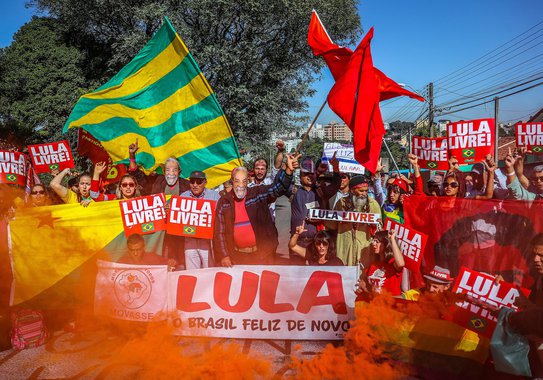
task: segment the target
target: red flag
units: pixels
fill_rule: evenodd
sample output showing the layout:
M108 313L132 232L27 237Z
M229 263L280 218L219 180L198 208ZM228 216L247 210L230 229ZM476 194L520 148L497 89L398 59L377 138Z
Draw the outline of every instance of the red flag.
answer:
M366 35L350 58L348 65L343 75L338 79L328 95L328 100L330 108L343 119L353 132L355 157L358 161L371 172L375 172L383 137L385 132L378 105L379 99L378 81L374 73L370 47L370 42L373 35L373 27Z
M315 56L322 56L336 81L343 75L347 67L349 61L353 53L351 49L334 44L323 25L316 11L313 10L308 33L308 43L312 50Z
M408 90L402 87L397 83L388 77L382 72L376 68L374 68L379 84L380 100L381 101L387 100L395 97L402 96L407 96L420 101L425 101L425 99L419 95Z
M380 153L383 137L385 132L379 106L380 101L403 95L424 101L422 97L403 88L373 66L370 48L370 42L373 35L373 27L367 34L354 53L349 49L333 43L315 11L313 11L308 34L308 42L314 54L324 58L336 82L328 97L329 107L341 117L353 132L354 140L355 158L371 172L375 172Z

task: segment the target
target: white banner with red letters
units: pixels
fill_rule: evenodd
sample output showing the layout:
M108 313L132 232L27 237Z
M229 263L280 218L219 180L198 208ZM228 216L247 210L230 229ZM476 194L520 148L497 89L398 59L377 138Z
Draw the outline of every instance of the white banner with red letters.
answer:
M125 320L144 322L166 320L167 314L168 269L166 265L143 266L122 264L97 260L98 270L95 287L94 311L96 315Z
M488 154L494 155L495 137L495 119L476 119L478 120L460 121L447 124L447 131L449 156L455 156L460 164L474 164L472 163L483 161Z
M349 328L349 321L353 319L354 303L355 299L354 286L357 280L357 267L345 267L277 266L235 266L231 268L211 268L187 271L171 272L169 279L169 315L176 334L180 335L260 339L340 340Z
M373 213L367 213L347 211L326 210L322 209L308 209L308 219L319 220L335 221L342 222L361 223L368 224L378 224L381 218L381 214Z
M515 131L516 145L519 147L525 146L530 152L537 154L543 154L543 123L520 123L515 126Z
M57 170L61 171L67 168L74 168L73 156L68 141L63 140L58 142L47 143L31 145L28 146L30 156L36 173L48 173L52 170Z
M392 230L396 231L396 239L399 245L405 261L406 268L412 271L419 271L422 260L424 249L428 240L428 236L404 225L390 219L386 219L384 226L384 230Z

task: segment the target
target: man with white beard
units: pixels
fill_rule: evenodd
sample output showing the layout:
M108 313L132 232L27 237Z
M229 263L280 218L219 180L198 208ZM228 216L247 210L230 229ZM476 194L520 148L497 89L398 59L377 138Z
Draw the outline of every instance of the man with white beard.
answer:
M341 259L346 266L358 265L360 262L364 268L368 267L372 260L369 256L369 247L372 236L372 232L375 232L376 226L368 224L344 222L327 223L327 227L337 230L337 257ZM381 210L379 204L373 198L368 197L369 185L368 180L364 175L352 177L349 183L350 192L350 196L342 198L338 201L334 209L342 211L349 211L380 214Z
M234 264L243 265L270 265L274 263L274 258L278 242L278 233L269 210L269 204L285 193L291 184L293 171L298 167L298 159L300 155L287 155L286 169L279 171L271 185L264 185L248 188L248 170L244 167L237 167L232 171L231 180L233 184L233 190L219 199L216 209L216 216L214 232L214 247L217 261L226 267L230 267Z

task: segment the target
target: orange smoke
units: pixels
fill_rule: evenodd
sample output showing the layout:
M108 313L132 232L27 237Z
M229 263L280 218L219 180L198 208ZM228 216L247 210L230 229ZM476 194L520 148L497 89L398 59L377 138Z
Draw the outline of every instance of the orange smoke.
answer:
M128 341L120 350L106 365L132 372L137 379L197 379L201 378L234 380L260 378L269 378L271 369L270 362L264 358L244 354L238 345L234 344L211 346L209 341L203 338L184 338L174 337L170 328L164 323L150 323L143 334ZM129 374L123 372L123 377Z
M298 379L328 378L332 379L347 378L374 379L395 379L408 376L413 369L403 362L410 362L410 349L394 343L410 338L405 334L406 326L412 325L420 318L439 318L447 314L451 303L456 300L452 294L432 295L421 295L419 302L397 303L389 294L377 295L370 303L357 303L355 310L355 318L345 338L343 346L337 347L328 345L323 352L312 359L303 361L294 356L292 368L295 373L292 377Z

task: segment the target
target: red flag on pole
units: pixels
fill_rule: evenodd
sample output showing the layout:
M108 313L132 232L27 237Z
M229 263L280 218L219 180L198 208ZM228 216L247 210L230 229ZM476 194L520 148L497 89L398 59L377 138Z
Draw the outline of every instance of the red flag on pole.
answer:
M375 172L385 131L379 107L379 101L385 100L404 95L421 101L425 98L403 88L394 81L373 66L370 47L370 42L373 35L373 27L367 34L354 52L349 49L333 43L316 12L313 11L308 34L308 42L314 54L324 58L336 82L328 97L330 108L343 119L353 132L354 142L355 158L371 172Z

